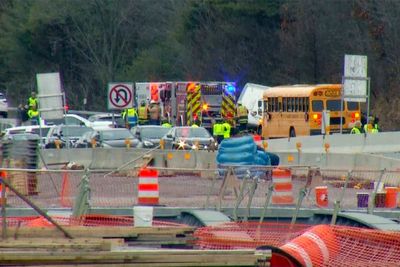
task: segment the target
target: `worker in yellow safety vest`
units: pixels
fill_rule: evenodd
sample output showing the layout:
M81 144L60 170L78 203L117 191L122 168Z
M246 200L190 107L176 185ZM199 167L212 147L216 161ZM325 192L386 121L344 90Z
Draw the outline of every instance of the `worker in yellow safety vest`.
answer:
M354 127L351 129L350 134L360 134L362 133L361 128L361 123L360 121L356 121Z
M168 120L165 118L163 118L161 123L163 124L160 126L167 128L172 128L172 124L170 124Z
M138 121L138 118L136 110L134 107L130 107L132 108L125 109L122 113L122 117L124 120L126 124L126 127L129 129L137 125Z
M237 115L236 119L238 126L238 131L239 133L244 131L247 129L248 117L248 112L247 108L240 103L239 102L237 109Z
M224 130L224 135L223 133L224 139L226 139L230 138L231 131L231 127L230 122L229 124L226 120L223 124Z
M201 126L201 123L197 116L194 118L194 121L192 125L190 126L196 128Z
M31 125L39 125L39 111L37 109L36 105L34 105L31 107L32 108L28 110L27 114L31 122Z
M139 125L144 125L148 124L149 119L148 114L149 116L148 108L145 101L142 101L140 107L138 109L138 113Z
M214 120L213 129L213 135L215 139L218 143L219 144L224 138L224 131L225 129L223 123L218 118L215 122Z
M38 106L38 100L36 96L36 94L33 90L31 93L31 95L28 100L28 105L29 109L31 109L35 106L37 110Z
M367 133L377 133L379 132L378 128L378 124L377 124L375 119L373 117L369 117L368 124L365 124L364 127L364 132Z

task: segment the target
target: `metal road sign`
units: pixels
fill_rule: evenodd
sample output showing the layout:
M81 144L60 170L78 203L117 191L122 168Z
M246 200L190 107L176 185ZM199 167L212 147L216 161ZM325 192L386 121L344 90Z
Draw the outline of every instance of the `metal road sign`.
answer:
M349 101L365 102L368 95L367 89L368 85L367 70L367 56L353 55L345 55L344 77L343 84L343 92L344 100Z
M63 96L60 75L57 71L56 73L38 73L36 76L37 82L40 117L45 120L50 119L59 119L63 118L64 112Z
M112 110L116 109L119 110L133 107L133 83L109 83L108 88L108 109Z

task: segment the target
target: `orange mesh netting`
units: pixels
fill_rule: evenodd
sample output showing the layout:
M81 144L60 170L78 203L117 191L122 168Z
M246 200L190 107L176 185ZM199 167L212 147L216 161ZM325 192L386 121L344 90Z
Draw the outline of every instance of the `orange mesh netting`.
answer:
M127 216L100 215L85 215L78 218L59 216L51 216L51 218L59 224L63 226L86 226L90 227L101 226L127 226L132 227L134 224L134 218ZM11 227L14 226L41 227L49 227L53 226L47 219L41 216L28 216L24 217L7 217L7 226ZM153 227L187 227L187 225L167 221L153 220ZM1 219L0 222L1 225Z
M291 256L305 266L400 266L400 232L394 232L342 226L316 225L318 226L302 225L295 225L291 228L289 224L265 223L248 222L244 223L230 223L217 226L204 227L196 230L195 235L198 239L197 244L200 248L207 249L229 249L256 248L262 246L272 246L277 247Z

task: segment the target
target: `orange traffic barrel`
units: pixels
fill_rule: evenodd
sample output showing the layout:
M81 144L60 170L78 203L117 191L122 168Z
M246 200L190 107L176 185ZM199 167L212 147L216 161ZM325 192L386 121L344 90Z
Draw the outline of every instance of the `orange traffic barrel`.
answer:
M340 247L337 243L336 237L330 226L326 225L317 225L308 231L292 240L281 247L281 249L296 259L304 266L326 266L331 259L337 255Z
M328 187L326 186L317 186L316 188L315 186L315 190L316 202L317 206L322 207L327 207L329 203L328 202Z
M385 190L386 190L385 207L388 208L396 208L397 206L397 202L398 188L396 187L386 187Z
M292 192L293 188L292 181L292 177L290 169L289 169L276 168L272 170L272 179L274 190L272 196L272 204L279 204L290 205L294 203L293 193Z
M139 172L138 196L138 204L141 205L158 205L159 203L159 193L158 174L157 170L143 169Z

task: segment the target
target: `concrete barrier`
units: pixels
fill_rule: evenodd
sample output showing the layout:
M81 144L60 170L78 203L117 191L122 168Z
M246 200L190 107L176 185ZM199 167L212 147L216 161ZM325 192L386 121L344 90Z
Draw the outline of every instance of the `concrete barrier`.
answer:
M53 149L42 150L43 157L47 165L59 163L74 162L81 164L92 169L116 169L129 162L146 154L151 153L153 157L151 165L156 167L181 168L192 170L197 170L216 169L216 152L196 151L159 150L150 152L143 149L106 149L97 148L95 149L73 149L69 150L63 149L59 150ZM280 165L300 165L313 166L323 168L339 169L380 170L384 169L391 170L400 170L400 159L383 156L378 154L336 152L334 150L326 152L323 148L316 152L305 149L300 150L292 149L288 151L274 151L280 158ZM131 166L127 165L127 168L136 166L133 162ZM40 162L39 166L42 167L44 163Z
M323 135L289 138L273 139L265 140L268 144L268 151L273 152L293 152L297 151L297 143L301 143L301 150L304 152L320 153L325 152L325 144L329 144L329 151L332 153L348 153L352 154L357 153L379 153L400 152L400 143L397 141L400 140L400 132L381 132L374 134L360 134L356 135L344 134L337 134L322 136Z

